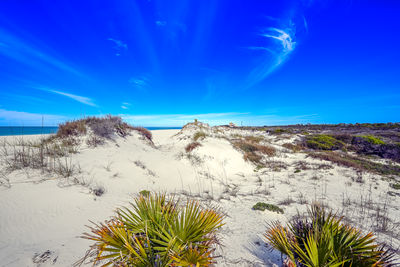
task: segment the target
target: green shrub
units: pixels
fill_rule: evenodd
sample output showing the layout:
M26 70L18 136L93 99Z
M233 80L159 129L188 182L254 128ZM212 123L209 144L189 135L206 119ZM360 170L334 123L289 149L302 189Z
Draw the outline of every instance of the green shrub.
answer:
M308 136L306 139L306 146L313 149L320 150L331 150L340 149L344 147L345 145L343 142L338 140L331 136L322 134L318 134L320 135L316 135Z
M144 197L149 197L150 195L150 191L146 190L143 190L139 192L139 196L140 195Z
M276 134L291 133L291 131L287 129L278 128L276 129L271 133Z
M341 220L331 213L327 213L323 208L317 205L314 205L309 209L307 218L299 215L290 221L287 227L282 226L278 221L270 224L265 234L265 238L271 246L287 256L289 261L288 266L307 266L311 267L328 266L392 266L394 254L382 246L375 243L375 238L372 233L364 234L359 230L341 222Z
M258 210L263 211L268 210L274 212L275 212L283 214L284 213L283 209L282 209L275 205L262 202L258 202L251 208L254 210Z
M202 132L203 131L199 131L195 133L193 137L194 142L195 141L199 141L197 140L202 139L200 140L204 139L206 137L206 133Z
M81 264L88 260L95 265L100 262L103 266L139 266L143 267L152 266L162 267L173 266L211 266L214 262L213 251L218 243L217 232L223 225L223 215L211 209L201 209L199 202L189 201L184 206L177 201L164 195L151 194L145 198L142 194L136 198L129 208L122 208L117 211L117 215L110 220L90 227L91 233L85 233L82 237L95 242L83 258L76 264Z
M390 184L390 187L394 188L392 189L400 190L400 183L396 183L394 184Z
M302 171L300 169L296 169L294 172L294 173L298 173Z
M378 145L382 145L386 143L380 139L379 138L372 135L365 135L363 136L359 136L361 137L365 140L372 144Z

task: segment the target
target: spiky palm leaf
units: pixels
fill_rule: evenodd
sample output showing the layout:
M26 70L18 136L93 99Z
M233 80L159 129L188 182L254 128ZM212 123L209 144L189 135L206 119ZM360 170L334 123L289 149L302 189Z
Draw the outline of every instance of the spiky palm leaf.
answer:
M287 228L278 223L271 224L265 235L265 236L270 245L288 257L293 264L297 264L303 266L317 267L322 266L358 266L362 267L371 266L392 266L393 254L379 246L375 243L375 239L372 233L363 234L360 230L342 223L340 218L331 213L326 212L325 209L317 205L312 205L308 212L308 218L297 217L290 223Z
M203 210L196 201L188 201L184 207L172 198L167 198L165 194L151 194L147 196L140 196L134 199L129 208L118 209L116 216L111 221L101 224L96 224L91 228L91 234L84 234L83 238L96 241L91 250L97 254L89 257L94 263L102 261L104 265L133 266L208 266L213 263L212 253L217 242L216 232L223 224L223 215L211 209Z

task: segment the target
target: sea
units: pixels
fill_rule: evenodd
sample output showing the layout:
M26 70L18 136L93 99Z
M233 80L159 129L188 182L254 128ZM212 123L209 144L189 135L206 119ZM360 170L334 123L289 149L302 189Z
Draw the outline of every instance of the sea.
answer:
M57 126L43 126L45 127L39 126L0 126L0 136L4 136L23 135L29 135L48 134L52 134L57 132L58 128ZM158 130L177 129L181 129L181 127L144 127L150 130Z

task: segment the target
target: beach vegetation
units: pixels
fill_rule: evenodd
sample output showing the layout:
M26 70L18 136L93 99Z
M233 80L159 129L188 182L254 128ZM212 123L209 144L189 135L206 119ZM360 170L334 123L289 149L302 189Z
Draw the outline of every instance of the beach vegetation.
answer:
M193 139L195 142L199 140L202 140L207 136L205 132L201 131L199 131L195 133L193 137Z
M253 152L245 152L244 155L244 159L245 161L249 161L254 163L258 166L262 165L261 164L262 156L259 155Z
M287 149L292 151L293 152L298 152L302 150L302 147L300 145L291 143L285 143L281 145L283 146L283 147Z
M342 219L338 217L331 212L327 212L322 206L314 204L309 208L306 216L296 216L289 222L287 226L283 226L280 222L275 222L270 224L264 236L269 245L288 257L288 266L307 266L311 267L324 266L391 266L394 258L394 254L383 246L376 243L373 233L363 233L358 229L342 222Z
M185 148L186 153L190 153L191 152L198 147L202 145L198 142L192 142L188 144Z
M400 190L400 183L394 183L390 184L390 187L396 190Z
M262 155L259 154L262 154L267 155L270 157L275 156L276 152L275 148L271 146L265 145L256 144L248 141L240 140L241 141L237 141L233 142L233 146L244 153L244 159L247 161L253 162L257 165L261 165Z
M385 142L381 140L381 139L375 136L371 135L361 135L363 136L359 136L368 142L375 145L384 145L385 143Z
M138 193L144 197L149 197L150 195L150 191L146 190L142 190Z
M342 141L338 140L332 136L323 134L318 134L316 135L311 135L306 137L306 141L305 143L307 147L312 149L319 150L334 150L341 149L346 145Z
M216 262L213 254L218 243L217 231L223 226L224 215L213 209L203 209L197 201L188 200L184 205L177 200L164 194L150 194L137 196L129 207L118 209L116 214L112 219L90 227L90 233L85 233L82 237L96 242L90 248L85 257L79 261L77 265L83 264L87 261L94 264L101 263L105 265L130 266L156 266L160 267L167 266L210 266Z
M256 136L248 135L250 136L245 136L244 139L248 142L255 143L259 143L264 140L264 137L262 136Z
M103 145L105 142L104 138L94 135L91 136L87 138L89 139L86 140L86 144L90 147L96 147L100 145Z
M278 128L276 129L275 129L271 132L270 133L278 135L287 133L291 133L291 130L289 129Z
M90 189L91 193L98 197L102 196L105 192L105 188L102 186L95 186Z
M132 130L134 130L138 132L146 139L151 142L152 142L152 133L147 129L143 127L133 127L132 125Z
M109 139L116 135L123 137L126 137L133 130L138 132L149 141L152 141L152 136L151 132L146 129L142 127L135 127L123 121L120 116L107 115L103 117L88 117L78 120L70 121L60 124L57 132L55 137L62 138L83 135L87 133L88 129L90 129L92 133L98 137Z
M86 134L87 130L86 125L84 120L75 120L71 121L68 121L59 125L58 130L56 134L57 137L67 137L81 135Z
M354 156L346 153L331 152L329 151L327 152L312 152L308 153L308 156L318 159L329 161L341 166L352 168L356 170L362 171L366 171L383 175L399 175L400 171L400 166L395 165L391 164L385 164L374 162L358 156Z
M268 210L274 212L276 212L282 214L284 213L283 209L273 204L270 204L262 202L258 202L251 208L254 210L258 210L263 211Z

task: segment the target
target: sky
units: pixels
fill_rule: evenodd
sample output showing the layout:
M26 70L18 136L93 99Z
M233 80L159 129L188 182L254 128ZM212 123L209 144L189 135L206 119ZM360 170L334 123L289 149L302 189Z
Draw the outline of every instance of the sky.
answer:
M195 119L215 125L233 122L239 125L277 125L315 123L400 122L400 19L400 1L336 0L168 0L115 0L111 1L87 0L83 1L71 0L46 1L32 0L0 0L0 126L34 126L44 124L50 126L84 116L112 114L121 116L131 124L143 126L180 126Z

